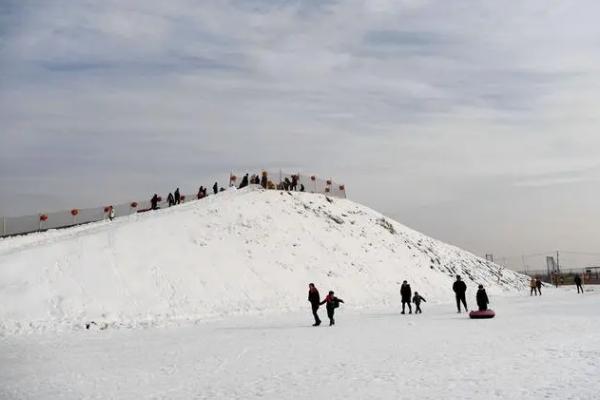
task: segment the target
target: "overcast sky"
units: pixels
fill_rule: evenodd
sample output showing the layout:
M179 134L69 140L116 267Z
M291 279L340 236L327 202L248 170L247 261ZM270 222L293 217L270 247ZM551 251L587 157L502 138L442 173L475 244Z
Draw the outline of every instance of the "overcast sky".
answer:
M475 252L514 257L510 263L521 266L521 255L558 249L585 252L600 251L600 23L600 3L590 0L469 1L387 0L299 1L151 0L54 1L0 0L0 215L17 215L46 210L102 205L166 192L178 186L190 193L218 178L224 182L228 172L280 168L332 177L347 184L349 196L423 232Z

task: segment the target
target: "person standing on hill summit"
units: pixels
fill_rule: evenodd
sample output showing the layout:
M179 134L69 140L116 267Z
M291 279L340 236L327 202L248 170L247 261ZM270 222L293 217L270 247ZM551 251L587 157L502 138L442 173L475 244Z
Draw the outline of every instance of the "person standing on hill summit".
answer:
M312 326L318 326L322 323L317 313L320 305L320 295L314 284L315 283L310 283L309 286L308 300L311 304L312 311L315 322Z
M400 290L402 306L402 310L401 314L405 314L405 306L408 305L409 310L409 314L412 314L411 302L411 298L412 292L410 285L408 284L406 280L404 280L402 285L401 286Z
M460 305L462 301L466 313L467 310L466 295L467 286L461 279L460 275L456 275L456 280L453 285L453 291L455 292L457 308L459 314L461 311Z

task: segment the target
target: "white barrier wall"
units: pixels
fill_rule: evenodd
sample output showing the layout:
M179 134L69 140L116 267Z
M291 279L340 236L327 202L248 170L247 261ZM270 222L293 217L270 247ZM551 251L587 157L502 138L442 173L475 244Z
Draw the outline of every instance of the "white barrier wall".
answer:
M63 228L107 219L109 215L109 205L100 207L52 212L47 213L43 212L37 214L15 217L0 217L0 237L23 234L51 229ZM330 179L321 179L314 175L293 174L280 172L267 172L268 180L276 185L282 182L286 177L291 181L292 174L299 176L297 191L303 184L305 192L326 194L332 196L346 198L346 194L344 185L339 184ZM128 215L149 210L151 206L150 200L134 201L127 203L112 205L116 217ZM230 174L230 184L240 185L244 174ZM197 193L183 195L185 203L197 199ZM167 196L163 195L159 204L160 208L168 207ZM210 185L207 189L207 195L214 195ZM227 188L227 184L221 187Z

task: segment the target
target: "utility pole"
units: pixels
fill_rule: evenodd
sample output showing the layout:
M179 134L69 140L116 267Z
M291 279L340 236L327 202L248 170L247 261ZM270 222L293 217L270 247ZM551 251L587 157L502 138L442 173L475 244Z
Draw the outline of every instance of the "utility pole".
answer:
M556 268L558 273L560 273L559 255L559 252L557 249L556 255L557 259L556 257Z

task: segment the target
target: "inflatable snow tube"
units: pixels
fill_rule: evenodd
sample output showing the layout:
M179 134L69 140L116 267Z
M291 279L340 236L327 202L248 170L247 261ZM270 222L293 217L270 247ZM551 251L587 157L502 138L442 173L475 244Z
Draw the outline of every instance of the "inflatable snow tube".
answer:
M495 314L496 313L492 310L488 310L484 311L471 311L468 316L472 319L485 319L494 318Z

